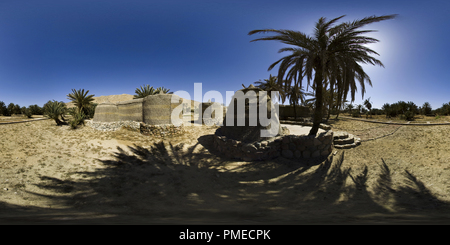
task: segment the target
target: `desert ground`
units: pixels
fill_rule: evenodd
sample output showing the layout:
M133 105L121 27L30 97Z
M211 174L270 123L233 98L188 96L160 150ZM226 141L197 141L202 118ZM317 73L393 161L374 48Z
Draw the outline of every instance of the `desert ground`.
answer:
M186 126L184 134L165 138L154 138L124 129L112 132L100 132L85 125L73 131L69 126L57 126L53 120L44 120L11 124L0 124L0 223L5 224L425 224L437 224L450 223L450 137L450 125L432 126L396 126L342 119L329 121L333 131L345 131L357 135L364 141L356 148L341 150L336 149L327 157L315 159L289 160L281 157L272 160L247 162L234 160L229 156L219 155L212 147L212 135L217 127L199 126Z

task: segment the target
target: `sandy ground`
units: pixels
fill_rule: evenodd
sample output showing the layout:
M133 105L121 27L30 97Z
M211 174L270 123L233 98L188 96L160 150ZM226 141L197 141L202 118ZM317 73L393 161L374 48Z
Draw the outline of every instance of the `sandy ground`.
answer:
M189 127L184 135L172 138L157 139L141 135L137 132L122 130L114 132L99 132L85 126L73 131L67 126L56 126L55 121L45 120L25 123L0 125L0 223L6 224L259 224L395 224L450 223L450 165L450 126L402 126L389 136L363 142L359 147L346 150L337 150L327 158L296 161L280 158L274 160L249 162L237 161L219 154L212 149L212 137L215 127ZM377 134L389 134L394 129L379 127L382 125L350 120L338 120L331 123L333 130L342 130L356 134L367 134L368 139Z

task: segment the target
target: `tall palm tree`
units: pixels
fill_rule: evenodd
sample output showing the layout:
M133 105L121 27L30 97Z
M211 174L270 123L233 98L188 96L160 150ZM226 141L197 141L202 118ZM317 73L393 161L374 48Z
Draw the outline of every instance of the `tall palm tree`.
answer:
M85 93L84 89L80 89L78 90L72 89L72 93L68 94L67 98L72 101L77 108L77 112L80 113L82 112L86 114L89 107L92 106L92 102L94 101L93 97L96 95L86 95L90 92L89 91L88 89Z
M385 20L392 19L397 15L385 15L383 16L372 16L350 22L346 22L336 25L335 23L345 16L341 16L328 21L323 17L316 23L313 36L310 36L298 31L269 29L255 30L249 32L249 35L260 33L275 33L275 35L252 40L252 42L263 40L276 40L294 47L280 48L279 52L291 52L291 54L280 59L268 67L270 71L276 64L280 64L278 72L279 82L283 80L285 73L288 81L293 80L301 85L303 77L307 78L308 86L312 84L315 88L316 105L314 115L313 126L309 134L313 135L317 134L322 117L323 97L322 89L325 81L330 80L332 84L337 86L340 93L347 94L350 90L353 96L356 88L352 82L356 78L359 82L361 86L361 92L364 96L365 91L364 84L366 81L371 86L371 81L368 75L364 71L360 63L384 66L379 60L371 56L373 54L379 55L375 51L364 45L366 44L375 43L380 40L362 35L373 31L369 30L357 30L368 24Z

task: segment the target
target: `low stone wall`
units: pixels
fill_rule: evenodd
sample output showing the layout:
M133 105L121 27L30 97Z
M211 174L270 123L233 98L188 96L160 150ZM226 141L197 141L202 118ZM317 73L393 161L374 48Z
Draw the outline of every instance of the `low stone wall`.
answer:
M185 132L183 126L174 126L173 124L159 125L146 125L145 123L141 123L140 126L140 133L144 135L158 137L174 136L182 133Z
M140 123L139 122L131 121L126 121L106 122L98 122L91 120L85 120L85 124L90 127L97 130L104 131L114 131L124 127L131 130L138 131L139 131L140 127Z
M129 130L139 132L144 135L156 137L158 138L180 134L184 132L183 126L177 127L171 124L163 125L148 125L144 123L132 121L105 122L96 122L92 120L85 120L85 124L90 127L96 130L105 131L113 131L118 130L122 128L125 128Z
M272 159L281 156L290 159L312 158L322 156L327 156L332 152L333 136L332 130L319 134L314 137L305 135L288 135L278 136L270 140L251 143L244 143L233 139L229 139L225 136L222 136L219 128L214 135L214 147L221 153L246 161Z

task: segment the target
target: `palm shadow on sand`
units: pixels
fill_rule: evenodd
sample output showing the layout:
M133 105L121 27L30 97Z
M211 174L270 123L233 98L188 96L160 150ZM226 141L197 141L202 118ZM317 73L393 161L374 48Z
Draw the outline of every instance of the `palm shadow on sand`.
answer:
M96 214L98 218L85 219L76 219L80 222L171 223L200 223L233 224L254 223L265 224L344 223L390 223L448 222L450 203L440 200L413 174L405 171L400 185L394 185L388 165L382 159L380 164L356 173L349 167L343 167L344 151L320 160L296 161L280 158L268 161L238 162L228 157L220 155L211 148L212 138L208 136L201 136L195 145L172 144L162 141L148 147L130 146L126 149L118 148L109 160L99 159L105 167L93 172L78 172L88 177L81 181L63 180L48 176L41 176L42 182L38 187L67 195L47 196L55 202L63 203L71 213L89 213ZM376 179L369 189L368 180L371 175ZM20 208L0 204L11 209ZM38 213L44 210L34 210Z

